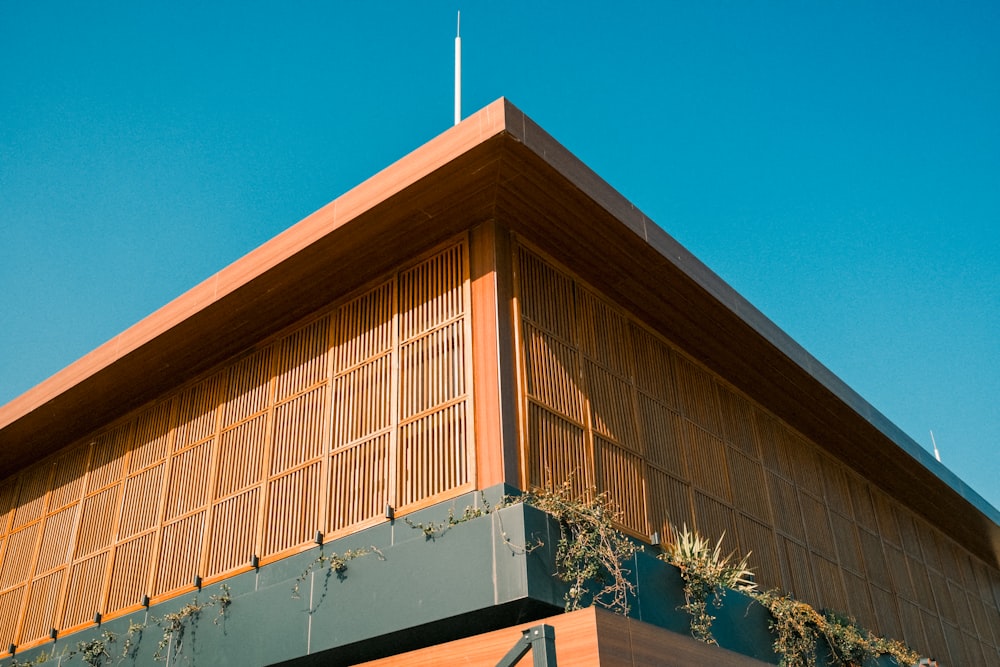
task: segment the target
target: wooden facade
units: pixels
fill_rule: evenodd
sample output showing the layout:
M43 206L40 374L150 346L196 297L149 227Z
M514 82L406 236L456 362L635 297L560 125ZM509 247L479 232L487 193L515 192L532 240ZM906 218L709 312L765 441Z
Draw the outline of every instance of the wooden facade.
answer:
M196 576L208 584L309 548L462 494L500 484L526 488L571 480L579 491L605 490L620 508L623 530L645 542L684 522L750 556L762 586L789 590L804 601L850 613L867 626L956 665L990 665L1000 658L1000 530L992 516L914 458L858 411L858 399L814 369L811 360L712 276L514 108L501 100L335 202L135 328L0 411L0 645L30 646L91 624L96 612L110 619L191 590ZM624 267L623 255L648 260L648 266Z
M464 238L411 267L402 269L189 384L3 481L0 493L0 638L18 646L48 639L50 627L66 631L92 622L95 612L110 617L139 608L145 595L154 602L190 589L196 575L208 583L250 568L254 555L263 564L315 544L317 534L330 539L386 519L387 506L402 514L473 489L475 463L470 393L468 248Z
M670 525L686 524L709 536L723 536L726 549L750 554L759 585L786 590L817 607L845 611L881 635L900 638L930 655L953 655L952 664L991 664L1000 632L995 570L754 401L578 278L529 246L521 244L515 250L524 462L522 484L539 487L572 480L581 492L592 487L609 495L621 511L623 529L640 538L669 535Z

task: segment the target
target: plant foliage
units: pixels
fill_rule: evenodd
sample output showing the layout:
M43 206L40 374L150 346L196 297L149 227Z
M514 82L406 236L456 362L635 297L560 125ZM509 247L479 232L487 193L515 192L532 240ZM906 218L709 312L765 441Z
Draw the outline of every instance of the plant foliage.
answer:
M844 667L861 667L866 661L875 659L882 655L888 655L899 665L915 665L920 655L901 642L877 636L858 625L854 619L829 611L821 613L808 604L772 591L755 593L756 600L770 611L772 618L770 626L775 638L773 648L780 657L780 667L815 667L817 659L817 642L820 637L824 638L829 649L831 663Z
M523 495L519 499L553 516L560 525L560 539L555 553L558 577L571 585L565 596L566 610L572 611L593 603L627 616L629 611L629 596L635 594L635 586L629 578L631 572L623 565L634 556L637 546L614 526L618 515L606 493L596 494L592 490L581 495L574 494L571 482L550 489L536 490Z
M713 547L710 541L684 525L681 529L671 526L671 538L658 558L679 568L684 584L685 603L682 608L691 616L690 627L692 636L706 643L718 644L711 632L711 625L715 618L708 611L709 599L716 608L721 605L723 594L726 588L750 592L756 588L748 563L749 553L737 561L733 552L723 557L721 550L724 533Z

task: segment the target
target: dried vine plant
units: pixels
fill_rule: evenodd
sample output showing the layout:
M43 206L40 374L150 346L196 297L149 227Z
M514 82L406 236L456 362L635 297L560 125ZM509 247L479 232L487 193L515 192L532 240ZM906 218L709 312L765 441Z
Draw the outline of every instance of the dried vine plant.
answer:
M560 537L555 554L558 577L571 585L565 596L566 610L571 611L582 608L588 603L598 605L627 616L629 611L629 597L635 594L635 586L629 578L631 571L624 566L635 554L638 546L614 526L618 515L607 494L590 491L577 495L569 480L558 486L529 492L517 499L548 513L558 521L560 528ZM600 588L593 591L588 588L595 584Z
M860 626L852 619L830 611L818 612L811 605L771 591L754 594L755 599L771 612L772 620L770 626L774 638L773 648L780 657L779 667L814 667L817 663L817 642L820 636L824 638L829 648L831 664L847 667L858 667L882 655L888 655L899 665L915 665L921 656L900 641L877 636Z

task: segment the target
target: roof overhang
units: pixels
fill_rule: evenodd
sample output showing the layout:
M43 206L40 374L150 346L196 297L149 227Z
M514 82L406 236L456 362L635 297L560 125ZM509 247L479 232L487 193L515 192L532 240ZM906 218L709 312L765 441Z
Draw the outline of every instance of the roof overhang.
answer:
M696 258L509 102L501 98L343 195L0 409L0 477L68 444L245 349L246 343L272 334L399 264L414 252L492 218L529 239L577 272L784 420L992 564L1000 565L1000 513L803 349Z

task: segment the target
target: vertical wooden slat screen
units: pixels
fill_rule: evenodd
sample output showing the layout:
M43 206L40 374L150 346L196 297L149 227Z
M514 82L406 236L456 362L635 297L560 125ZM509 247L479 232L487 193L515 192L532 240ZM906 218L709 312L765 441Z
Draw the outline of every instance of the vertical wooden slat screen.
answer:
M124 483L119 526L107 574L109 583L100 582L96 577L80 577L81 587L71 584L70 595L74 607L67 607L66 625L85 622L94 612L111 613L139 604L143 595L153 593L150 566L155 561L154 554L164 509L164 497L168 475L168 455L170 451L172 417L180 402L176 397L158 402L140 412L136 419L135 436L129 462L129 471ZM95 590L107 591L102 600ZM88 609L83 600L97 608ZM85 563L77 566L90 567Z
M273 381L275 374L275 345L269 345L247 355L229 367L225 384L225 398L221 413L216 460L208 469L215 485L205 518L205 554L196 567L195 574L211 577L230 571L246 563L259 551L256 547L262 490L272 408L274 402Z
M398 275L399 360L398 455L394 466L396 503L401 511L464 487L471 488L475 464L471 454L472 442L467 370L469 322L466 316L468 298L468 263L464 246L455 246Z
M149 532L124 541L116 547L113 568L110 579L110 588L106 610L112 612L138 604L142 598L151 588L149 565L152 561L157 537L155 533Z
M844 571L843 575L847 599L846 609L851 609L854 617L865 627L877 627L878 623L869 593L869 588L864 576Z
M577 353L572 346L526 322L524 328L526 351L532 363L526 367L527 393L547 408L582 425L582 397L579 390L579 373Z
M692 481L699 490L727 503L731 503L731 490L728 471L725 463L726 455L726 447L721 439L692 422L687 422L685 431L688 456Z
M16 505L20 482L17 476L0 482L0 590L11 587L4 572L10 569L8 562L13 566L19 561L14 555L8 556L7 551L9 540L8 534ZM21 592L18 587L5 593L0 593L0 636L13 636L16 630L21 598Z
M329 354L331 317L325 316L285 337L276 344L275 399L267 432L259 438L263 446L270 437L265 456L260 457L262 486L245 492L229 501L228 511L232 518L224 524L236 538L229 546L229 559L209 568L210 573L225 571L247 561L255 552L267 556L287 551L311 539L324 525L324 493L321 489L327 464L326 457L329 441L326 432L329 427ZM256 525L239 526L240 507L252 518L262 517L263 531Z
M463 238L392 274L369 289L322 312L79 443L0 482L0 643L30 644L47 638L49 627L70 628L89 623L97 611L108 617L137 608L145 594L157 600L190 588L194 577L222 577L247 567L255 554L264 562L309 547L318 531L338 535L384 519L386 504L402 513L475 488L471 389L468 249Z
M109 555L108 551L102 551L93 556L81 560L74 564L71 570L68 585L66 608L62 620L62 627L70 627L84 623L93 618L94 613L99 610L100 605L97 601L103 589Z
M582 495L595 484L591 466L587 465L587 453L583 427L529 401L528 408L528 440L530 444L528 463L529 469L529 482L530 486L551 487L570 479L576 495Z
M163 526L156 572L156 578L153 590L154 594L160 594L190 585L198 571L205 521L205 511L201 510L184 516Z
M756 460L739 450L727 448L727 462L732 486L734 506L740 508L743 512L757 520L770 524L772 523L770 508L767 495L766 475L761 464Z
M22 604L23 592L21 588L16 588L0 594L0 631L6 637L16 637L17 628L21 617L20 612Z
M39 524L34 524L8 536L5 545L4 559L0 571L0 588L5 589L24 583L29 574L37 543Z
M58 571L34 579L29 588L27 607L21 634L25 641L37 640L48 636L49 629L55 625L56 606L59 596L59 591L62 581L63 571Z
M11 531L21 528L30 523L40 519L44 511L52 468L48 465L37 465L22 474L17 506L14 511L12 520Z
M336 531L381 517L390 501L390 457L396 441L393 393L393 360L398 338L396 334L396 281L394 277L336 309L334 316L333 438L332 442L329 531Z
M679 477L688 478L687 456L684 448L685 437L683 433L684 423L679 414L652 397L640 392L638 399L638 406L640 417L640 429L642 433L647 464Z
M994 593L1000 575L754 402L537 251L518 241L513 252L524 485L548 487L571 479L579 494L591 487L607 492L622 511L622 527L635 535L668 535L668 525L686 524L716 538L725 532L724 546L752 552L759 584L793 591L801 600L851 613L882 634L907 639L924 652L940 656L995 655L1000 643L1000 619L1000 601Z
M836 547L836 557L842 567L854 573L863 573L855 526L852 521L836 512L830 512L832 532Z
M691 514L692 501L690 484L680 477L663 472L650 465L647 469L647 483L649 490L649 511L651 532L658 533L664 541L668 538L672 526L681 527L685 525L689 528L693 527L693 518Z
M642 449L637 436L637 428L632 390L627 381L595 364L589 362L585 364L587 384L589 391L591 412L590 417L593 431L633 451L641 453Z
M635 532L644 532L647 527L645 488L642 457L609 441L595 437L595 447L597 451L598 467L601 475L598 486L604 490L621 505L621 524Z

